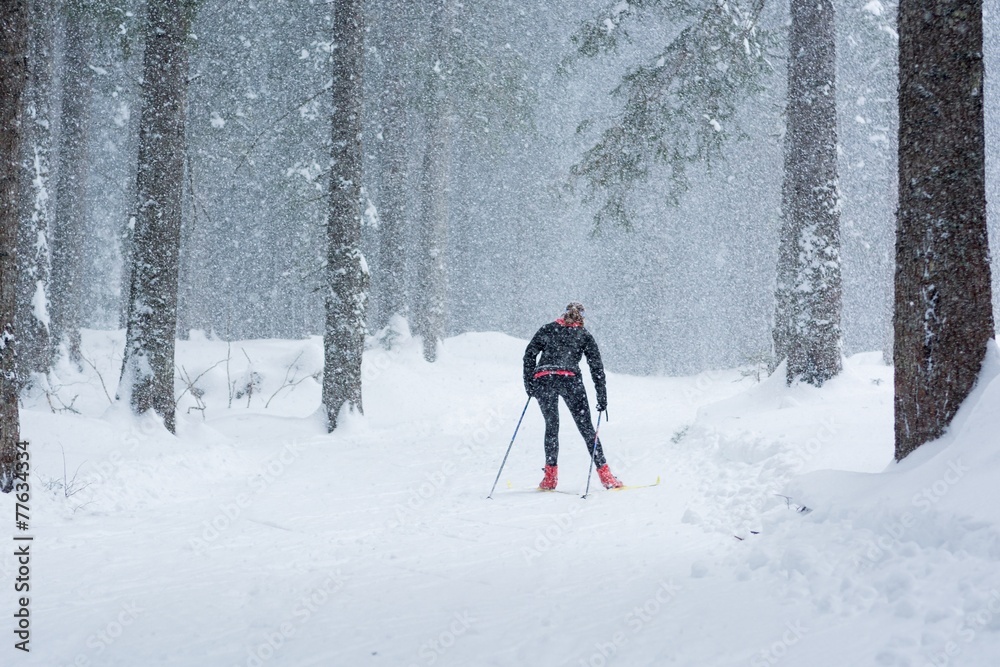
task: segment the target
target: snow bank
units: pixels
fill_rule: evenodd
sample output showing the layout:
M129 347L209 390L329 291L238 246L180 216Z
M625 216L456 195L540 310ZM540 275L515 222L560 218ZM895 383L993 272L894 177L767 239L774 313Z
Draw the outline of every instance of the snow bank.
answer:
M991 344L979 383L944 437L917 450L901 463L892 462L891 373L864 356L850 359L843 374L821 390L808 387L786 387L774 378L735 398L702 409L698 423L712 455L726 459L722 482L734 467L752 468L752 475L743 470L737 479L755 478L759 484L739 494L723 483L716 505L744 522L733 531L745 539L745 561L730 560L737 581L773 581L781 598L793 604L795 618L824 637L804 636L779 651L795 664L993 665L1000 646L1000 510L996 481L1000 475L1000 352ZM761 665L776 655L763 650L755 656ZM749 501L759 513L757 520L740 505ZM725 520L717 518L713 527L721 530ZM809 513L793 511L804 505Z

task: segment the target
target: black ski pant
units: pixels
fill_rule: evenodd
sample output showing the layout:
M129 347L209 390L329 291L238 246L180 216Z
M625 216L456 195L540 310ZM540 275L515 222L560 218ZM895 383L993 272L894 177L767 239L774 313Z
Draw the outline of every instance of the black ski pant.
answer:
M544 444L546 465L553 466L557 465L559 446L558 436L559 426L559 396L564 399L598 469L607 463L591 420L591 415L587 395L582 379L578 376L565 376L552 374L534 380L534 396L538 402L546 424Z

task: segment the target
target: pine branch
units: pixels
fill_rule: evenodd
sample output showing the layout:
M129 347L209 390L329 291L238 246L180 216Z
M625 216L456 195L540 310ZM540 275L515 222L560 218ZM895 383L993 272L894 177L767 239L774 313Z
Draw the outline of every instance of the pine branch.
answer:
M573 179L583 178L589 187L585 201L602 201L594 218L595 232L608 223L628 229L631 225L627 204L628 196L637 184L648 179L657 164L667 167L669 180L665 198L675 206L688 188L687 167L694 164L711 165L724 157L724 144L728 138L745 136L735 125L735 117L745 99L763 89L760 82L770 68L765 56L772 37L758 27L764 0L755 0L749 8L711 2L699 5L697 19L679 31L654 59L629 71L611 94L625 99L622 107L595 143L569 171ZM692 11L696 5L686 4L670 8L673 20ZM577 132L586 132L593 122L584 121ZM647 6L661 6L660 2L650 2Z

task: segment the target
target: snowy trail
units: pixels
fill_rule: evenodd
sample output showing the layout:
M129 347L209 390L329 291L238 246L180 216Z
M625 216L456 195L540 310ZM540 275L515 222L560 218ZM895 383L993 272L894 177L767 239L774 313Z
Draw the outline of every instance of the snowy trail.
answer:
M518 363L524 343L494 334L471 334L451 340L435 366L420 361L416 346L372 354L365 418L348 417L342 430L328 437L311 416L315 386L288 392L270 408L215 410L181 420L180 438L173 438L151 423L111 411L100 419L26 411L37 475L53 488L38 492L33 651L19 661L35 665L592 665L925 665L954 635L953 589L964 590L971 611L989 603L1000 547L994 522L970 518L950 527L942 514L913 534L918 544L895 540L868 569L858 568L857 551L898 511L887 507L883 518L832 511L829 492L812 515L798 515L777 496L809 471L834 467L875 473L886 466L890 414L889 369L861 356L824 391L752 383L733 370L683 378L609 376L612 420L600 430L613 470L629 484L664 479L657 487L620 492L593 491L591 497L531 491L541 476L543 422L532 403L492 501L485 499L522 407ZM587 452L567 417L561 434L560 489L582 492L587 476ZM280 358L264 375L280 378L303 344L269 342L251 356ZM70 473L78 467L90 485L68 498L51 480L61 476L63 450ZM968 659L996 646L1000 621L990 621L964 649ZM207 368L220 353L204 342L187 350ZM317 352L306 344L305 364ZM968 594L977 578L985 588Z
M270 660L278 664L324 663L314 644L333 637L330 655L345 665L380 654L400 665L447 657L427 642L461 629L463 642L448 653L454 664L494 652L497 665L542 650L538 645L498 651L508 637L531 635L551 616L551 636L564 635L568 646L545 636L548 660L560 661L588 627L603 628L615 604L601 606L602 591L630 585L644 587L650 555L634 555L636 525L621 514L641 506L679 518L685 500L674 484L616 495L597 490L587 502L569 494L511 493L506 483L530 490L537 483L542 423L532 405L494 500L484 499L512 421L511 411L496 408L520 395L517 374L508 368L487 369L509 376L502 383L482 369L468 377L445 368L440 373L441 386L464 380L465 387L436 386L405 368L384 384L389 396L371 401L368 417L345 438L328 438L308 422L272 417L224 417L192 430L213 436L208 459L190 451L129 460L126 477L138 498L117 499L112 505L135 507L122 513L96 512L60 525L59 535L39 550L64 582L79 582L38 606L37 615L47 620L37 635L42 664L79 655L103 664L130 664L132 654L151 644L170 649L156 628L168 628L183 640L165 655L179 664L215 654L232 664L253 664L253 655L288 616L294 631ZM601 429L621 475L647 482L668 471L647 466L658 439L694 417L693 407L678 399L668 400L669 417L652 430L628 412L629 399L622 395L618 418ZM586 477L587 454L575 433L564 434L562 488L582 490ZM187 468L198 478L168 492L170 503L158 507L153 489L138 487L156 477L155 466ZM116 618L124 604L141 609L121 637L109 644L95 635ZM657 541L677 536L662 524L643 519L643 539ZM400 413L379 408L407 400L405 417L393 424ZM141 446L154 451L171 439L161 434ZM57 638L43 633L49 622L53 628L75 628ZM351 618L368 619L369 632L344 623ZM83 617L112 620L90 624L74 622ZM535 614L510 613L520 607L535 608Z

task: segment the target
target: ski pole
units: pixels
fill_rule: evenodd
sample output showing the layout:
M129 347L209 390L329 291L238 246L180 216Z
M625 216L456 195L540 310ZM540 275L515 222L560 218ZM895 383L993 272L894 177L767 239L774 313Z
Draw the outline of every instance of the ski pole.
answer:
M487 499L491 499L496 486L511 449L524 416L531 399L531 396L529 396L515 430L505 455L502 462L493 486L490 493L487 497Z
M592 472L596 464L596 449L598 442L599 431L602 414L600 411L598 414L597 426L595 432L595 437L592 450L591 463L594 465L588 465L588 477L585 492L582 498L586 499L589 493L589 488Z

